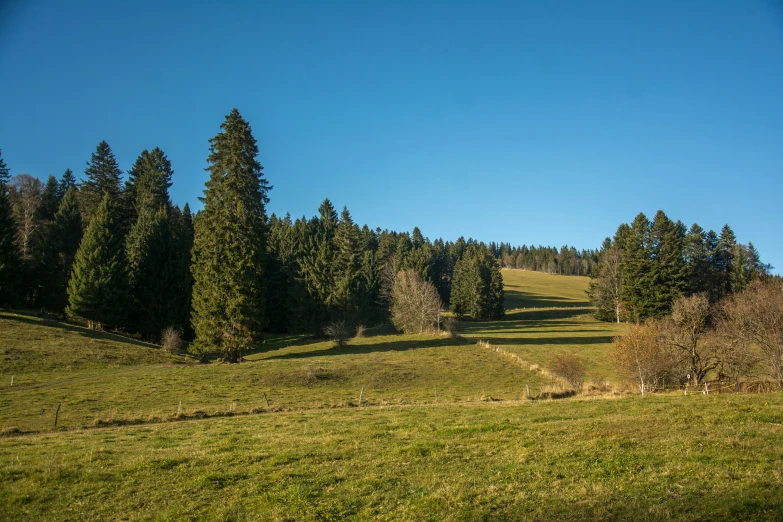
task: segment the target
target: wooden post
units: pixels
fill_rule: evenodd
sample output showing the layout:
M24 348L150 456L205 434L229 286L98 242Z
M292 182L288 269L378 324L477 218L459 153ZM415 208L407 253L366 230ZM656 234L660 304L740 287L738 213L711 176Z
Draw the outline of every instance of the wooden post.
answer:
M14 382L14 377L12 374L11 381L11 386L13 386Z
M179 417L181 415L182 407L182 401L180 400L178 405L177 416Z
M54 427L56 428L58 423L58 418L61 405L62 404L59 404L56 410L54 423Z
M360 392L359 403L358 401L358 406L361 406L363 395L364 387L363 385Z
M530 396L530 392L529 385L526 385L526 396L529 400Z
M438 400L437 386L434 387L435 391L435 402L439 401Z
M266 404L267 408L269 408L269 402L266 394L264 391L264 397Z

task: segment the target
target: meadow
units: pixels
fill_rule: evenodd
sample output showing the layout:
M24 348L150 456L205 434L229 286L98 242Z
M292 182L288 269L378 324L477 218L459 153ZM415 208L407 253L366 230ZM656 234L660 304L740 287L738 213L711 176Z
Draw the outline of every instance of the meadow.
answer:
M663 394L644 397L616 391L557 400L532 400L542 391L558 385L545 373L519 364L473 340L482 339L545 369L556 353L576 353L585 359L590 371L619 386L620 380L608 354L612 339L623 327L593 320L584 296L587 279L504 269L507 319L489 323L459 322L460 339L437 335L400 335L378 327L343 347L301 336L271 336L260 352L247 354L242 364L201 364L193 357L170 355L153 345L11 311L0 313L0 520L143 520L200 519L223 520L420 520L707 519L780 520L783 508L783 394Z

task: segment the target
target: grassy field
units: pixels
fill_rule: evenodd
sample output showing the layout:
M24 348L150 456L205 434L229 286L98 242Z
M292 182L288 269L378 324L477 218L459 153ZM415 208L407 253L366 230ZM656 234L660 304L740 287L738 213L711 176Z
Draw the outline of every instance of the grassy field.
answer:
M577 276L561 276L529 271L505 269L503 273L506 301L506 317L501 321L475 323L466 322L461 325L461 331L465 335L488 341L518 355L525 360L545 368L549 366L553 357L560 354L574 353L584 358L588 371L588 381L604 379L616 385L621 379L609 355L613 338L624 331L624 325L596 321L588 304L586 294L589 278Z
M170 355L152 345L18 313L0 312L0 515L0 520L210 519L215 520L424 520L705 519L782 520L783 500L783 394L747 395L661 395L644 397L616 393L559 400L527 400L527 386L533 395L553 385L549 379L480 344L438 336L405 336L378 329L342 348L298 336L276 336L240 365L202 364L190 357ZM545 368L556 353L578 352L592 370L619 382L608 354L611 338L623 328L593 320L584 297L587 279L504 269L508 314L505 321L459 324L462 336L486 340ZM59 404L58 428L52 424Z

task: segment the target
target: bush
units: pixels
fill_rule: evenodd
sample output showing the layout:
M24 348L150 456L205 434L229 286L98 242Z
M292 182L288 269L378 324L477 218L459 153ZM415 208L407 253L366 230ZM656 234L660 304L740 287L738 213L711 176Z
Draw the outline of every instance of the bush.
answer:
M355 328L355 332L354 337L356 338L360 338L364 337L366 332L366 328L365 326L361 324L357 324Z
M349 338L349 331L344 320L332 322L324 328L325 335L329 337L337 347L342 347L346 345Z
M558 355L553 358L551 368L552 372L564 379L568 384L578 392L582 390L584 380L585 368L584 359L573 354L567 354L565 355Z
M451 316L447 316L441 320L441 327L446 334L447 334L449 338L457 338L457 321L455 317Z
M164 350L172 354L177 354L181 353L182 343L181 333L177 330L171 327L169 327L163 330L161 338L161 345Z

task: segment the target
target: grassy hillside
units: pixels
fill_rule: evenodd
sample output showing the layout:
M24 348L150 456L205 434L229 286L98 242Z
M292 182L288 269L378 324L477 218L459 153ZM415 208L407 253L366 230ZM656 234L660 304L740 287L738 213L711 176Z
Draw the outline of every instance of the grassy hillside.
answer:
M201 364L189 357L169 355L155 346L20 314L0 312L0 435L0 520L130 519L307 520L422 520L707 519L776 520L783 509L783 394L619 396L533 401L525 399L527 385L534 396L552 382L483 345L437 336L397 335L378 329L340 349L302 336L276 336L242 365ZM484 339L545 368L557 353L575 352L586 358L590 369L617 380L608 352L612 339L623 327L594 321L584 297L588 279L504 269L508 312L505 321L482 323L464 321L459 325L462 336ZM54 413L59 404L59 427L53 430Z
M364 387L363 404L371 405L523 399L528 385L534 395L550 381L539 374L509 363L497 354L479 346L437 336L395 335L375 335L353 340L344 348L333 348L330 342L314 342L294 336L272 338L265 351L247 356L248 362L240 365L198 364L191 359L169 355L156 347L68 326L47 324L30 317L7 314L0 317L1 336L9 334L5 352L10 364L3 368L0 389L0 430L39 431L53 428L55 410L60 406L59 427L72 428L111 423L136 423L192 416L246 413L250 411L339 407L355 405ZM14 374L14 386L10 385L10 375Z
M476 323L464 322L460 330L470 336L490 342L518 355L525 360L545 368L549 366L553 357L559 354L575 353L585 359L588 369L588 377L604 378L617 384L621 379L609 355L612 339L624 331L625 326L597 321L592 317L586 295L589 278L577 276L561 276L529 271L505 269L503 273L506 301L506 316L503 321Z

